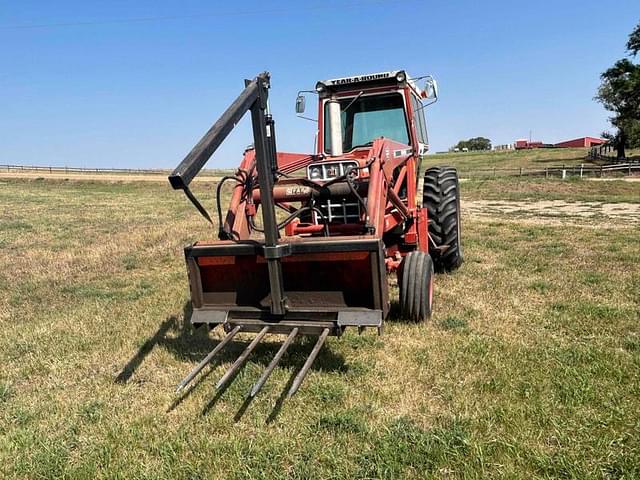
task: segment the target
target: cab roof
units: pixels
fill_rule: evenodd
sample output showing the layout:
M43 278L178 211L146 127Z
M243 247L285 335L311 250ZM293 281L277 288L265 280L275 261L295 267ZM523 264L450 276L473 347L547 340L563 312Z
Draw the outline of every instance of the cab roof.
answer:
M322 96L327 93L349 90L360 88L372 88L384 86L403 86L408 83L419 97L422 93L417 87L405 70L395 70L389 71L323 80L316 83L316 91Z

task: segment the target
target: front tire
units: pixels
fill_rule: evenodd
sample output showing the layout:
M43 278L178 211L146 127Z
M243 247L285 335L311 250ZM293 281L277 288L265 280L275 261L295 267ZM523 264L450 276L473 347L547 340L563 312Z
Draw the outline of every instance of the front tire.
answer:
M426 170L424 178L423 207L427 208L428 214L428 232L436 247L447 247L442 249L430 247L429 251L434 263L435 270L439 272L448 272L459 268L463 261L463 253L461 237L460 191L457 170L453 167L433 167Z
M431 316L433 303L433 281L434 269L432 259L427 253L419 251L413 251L406 255L402 262L398 275L400 290L400 306L402 317L413 322L420 322L425 321Z

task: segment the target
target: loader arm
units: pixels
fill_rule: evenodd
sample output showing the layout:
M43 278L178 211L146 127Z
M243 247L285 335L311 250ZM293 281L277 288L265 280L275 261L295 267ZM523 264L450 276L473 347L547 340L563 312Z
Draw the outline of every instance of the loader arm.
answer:
M255 165L260 189L263 195L262 212L265 242L264 249L268 266L271 304L270 309L272 315L284 315L286 308L280 259L287 250L278 244L278 232L274 205L271 193L274 179L274 172L277 168L275 139L271 117L266 113L270 76L268 72L262 72L253 81L245 80L245 89L178 166L168 178L174 189L182 189L201 212L204 210L187 187L247 111L251 111L255 153Z

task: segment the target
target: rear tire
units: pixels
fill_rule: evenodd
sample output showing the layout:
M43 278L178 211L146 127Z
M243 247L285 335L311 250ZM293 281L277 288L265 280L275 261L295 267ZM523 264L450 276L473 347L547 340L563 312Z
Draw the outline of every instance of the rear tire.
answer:
M444 252L430 246L429 251L434 263L435 270L439 272L446 272L456 270L463 262L463 252L461 238L460 192L457 170L453 167L433 167L426 170L424 178L423 207L427 208L428 214L428 232L436 246L449 246Z
M415 251L405 255L398 273L398 277L400 288L400 307L403 318L415 322L425 321L431 317L433 301L433 277L434 269L432 260L430 256L424 252L419 251Z

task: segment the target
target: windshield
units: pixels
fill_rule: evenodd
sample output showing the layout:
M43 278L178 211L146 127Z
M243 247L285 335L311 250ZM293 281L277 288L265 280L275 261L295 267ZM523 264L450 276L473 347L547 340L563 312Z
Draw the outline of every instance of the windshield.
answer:
M398 93L389 94L360 97L351 104L353 98L340 99L342 136L343 140L343 151L349 151L359 146L365 146L381 136L409 145L409 136L404 111L404 103L402 95ZM326 124L324 130L324 141L325 151L330 151L330 133L328 106L328 101L324 108L324 116Z

